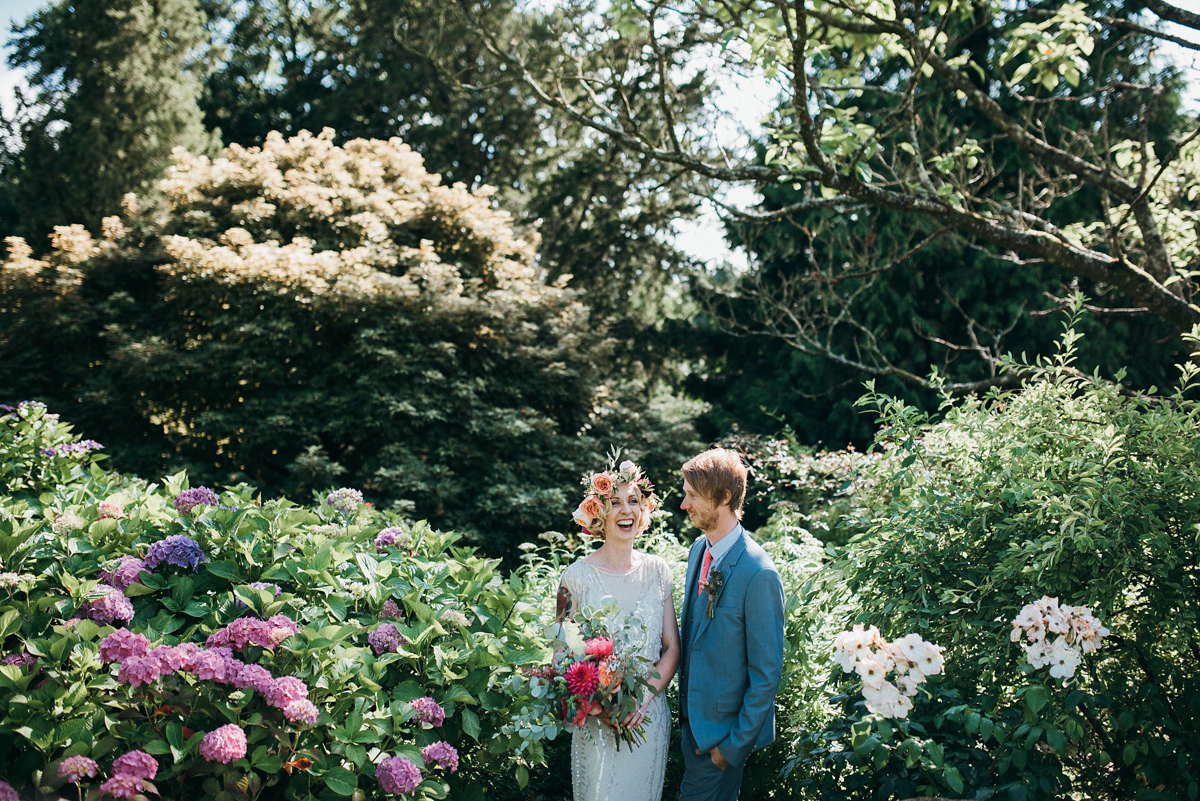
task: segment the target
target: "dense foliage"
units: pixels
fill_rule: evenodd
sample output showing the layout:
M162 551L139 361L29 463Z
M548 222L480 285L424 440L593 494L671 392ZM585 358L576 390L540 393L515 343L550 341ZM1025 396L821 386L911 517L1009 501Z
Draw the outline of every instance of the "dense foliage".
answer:
M104 239L94 240L79 227L60 229L45 260L36 259L18 239L0 269L0 397L37 397L63 410L116 453L118 468L151 476L186 467L194 481L227 485L246 479L268 495L301 499L337 484L354 484L380 505L400 504L423 518L486 541L495 555L511 554L516 541L568 524L579 464L616 441L663 483L693 449L684 406L656 392L634 367L612 368L614 341L594 325L573 290L544 283L533 262L533 243L515 236L508 217L491 206L487 193L442 185L400 141L362 140L335 147L329 134L270 138L262 148L230 148L216 161L182 155L165 182L166 214L130 206L125 217L106 220Z
M881 413L880 455L863 462L855 524L869 526L806 589L811 605L878 628L889 639L912 631L945 648L945 674L920 695L905 721L869 720L854 684L841 681L838 715L793 714L788 784L802 795L828 799L923 795L1025 798L1195 798L1200 774L1197 646L1200 476L1197 472L1197 406L1180 395L1197 374L1189 367L1173 394L1141 393L1074 369L1076 332L1068 328L1057 357L1024 367L1034 375L1021 389L947 403L938 424L904 403L872 394L863 400ZM1025 607L1046 596L1089 610L1110 632L1100 648L1073 665L1070 653L1048 671L1026 654L1034 644L1014 622Z
M523 665L538 664L549 655L539 633L544 604L524 583L503 579L496 563L460 546L457 535L410 524L362 503L358 490L336 489L312 506L263 500L247 485L219 492L191 485L183 473L153 483L105 471L96 463L98 443L79 439L41 403L26 402L0 411L0 648L0 756L5 778L25 796L73 792L58 772L66 757L83 756L100 764L92 789L122 772L118 759L130 751L144 751L157 761L146 775L163 798L380 798L385 793L374 777L385 759L406 758L420 770L419 798L478 798L489 785L507 786L542 747L510 726L522 698L498 688ZM224 728L226 740L206 736Z

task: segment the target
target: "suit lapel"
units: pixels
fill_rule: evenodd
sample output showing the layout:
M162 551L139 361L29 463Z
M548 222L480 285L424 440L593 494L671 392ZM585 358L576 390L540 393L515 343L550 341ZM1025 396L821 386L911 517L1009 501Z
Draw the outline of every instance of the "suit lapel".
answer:
M704 547L698 545L703 542L703 536L695 542L690 552L684 586L685 590L683 594L683 608L681 612L685 638L690 630L690 615L694 614L693 609L697 597L696 590L697 575Z
M717 600L718 605L730 586L732 576L740 557L746 549L745 532L740 525L731 536L737 536L736 540L718 568L722 576L724 584L721 593ZM709 596L705 594L696 596L697 606L696 611L692 613L701 615L696 633L696 639L700 639L711 620L707 615Z

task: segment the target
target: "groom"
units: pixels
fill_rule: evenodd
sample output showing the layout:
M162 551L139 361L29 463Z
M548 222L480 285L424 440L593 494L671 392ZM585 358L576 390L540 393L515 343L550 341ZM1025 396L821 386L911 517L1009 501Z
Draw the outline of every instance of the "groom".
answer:
M683 465L684 497L681 507L704 534L693 545L689 557L682 610L682 658L679 689L684 772L679 801L731 801L738 797L744 765L751 752L772 742L775 736L774 699L781 678L784 618L782 585L771 559L740 524L748 473L737 452L716 448L696 456Z

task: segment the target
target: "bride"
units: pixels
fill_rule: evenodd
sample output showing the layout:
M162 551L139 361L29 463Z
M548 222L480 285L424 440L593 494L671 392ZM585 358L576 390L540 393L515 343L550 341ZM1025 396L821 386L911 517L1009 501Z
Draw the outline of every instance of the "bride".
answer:
M604 540L597 549L564 570L559 591L559 616L569 615L578 609L618 608L620 621L631 615L640 623L636 630L645 632L645 638L625 646L638 650L654 668L647 680L653 690L620 725L632 728L643 725L645 739L638 746L619 748L611 727L594 716L573 733L571 763L574 801L661 801L670 732L670 714L663 691L677 670L680 654L680 641L672 595L672 573L663 558L634 549L635 540L650 524L650 514L658 503L651 484L632 461L623 461L618 468L596 473L584 481L589 491L573 517L586 533Z

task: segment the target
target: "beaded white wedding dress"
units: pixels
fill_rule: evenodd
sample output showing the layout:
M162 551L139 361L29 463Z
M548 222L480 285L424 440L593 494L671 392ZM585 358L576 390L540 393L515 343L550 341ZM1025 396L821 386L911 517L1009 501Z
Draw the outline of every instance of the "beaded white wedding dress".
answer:
M619 750L613 732L595 717L573 732L571 765L574 801L661 801L670 733L670 711L664 695L660 693L648 706L644 728L645 741L632 748L623 743ZM623 645L640 652L652 665L659 660L662 644L662 627L665 604L672 591L672 573L663 558L638 552L639 561L627 574L612 573L583 561L575 562L564 571L562 582L570 592L576 608L602 609L608 599L615 601L620 611L609 624L609 631L616 632L627 615L633 615L645 625L635 629L638 641Z

